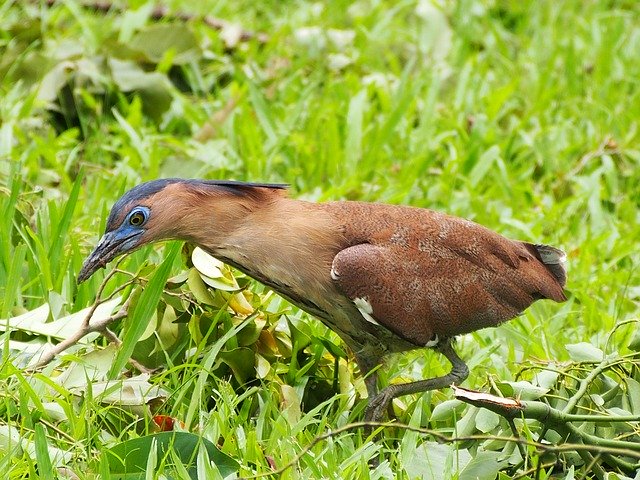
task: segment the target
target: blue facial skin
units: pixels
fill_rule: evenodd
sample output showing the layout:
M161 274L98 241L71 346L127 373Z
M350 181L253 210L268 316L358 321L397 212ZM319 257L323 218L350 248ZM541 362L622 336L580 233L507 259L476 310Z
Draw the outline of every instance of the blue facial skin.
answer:
M116 231L112 232L114 236L113 242L119 244L118 249L118 254L127 252L135 248L138 242L138 236L145 232L145 228L143 228L147 221L150 213L148 208L139 206L134 208L125 219L120 227ZM134 225L131 220L133 216L139 216L140 213L144 218L141 223Z
M137 206L127 215L118 229L105 233L94 250L85 261L78 275L77 283L81 283L87 279L94 273L116 257L120 255L134 250L140 243L140 237L146 230L144 227L148 220L150 215L150 211L147 207Z

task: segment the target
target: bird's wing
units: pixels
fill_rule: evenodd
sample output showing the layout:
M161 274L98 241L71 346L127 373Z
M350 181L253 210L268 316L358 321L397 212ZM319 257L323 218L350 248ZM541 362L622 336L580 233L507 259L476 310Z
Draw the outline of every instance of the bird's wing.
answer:
M538 292L549 274L542 263L520 242L516 242L497 236L489 241L455 243L421 242L420 246L389 242L376 244L368 243L357 244L340 251L332 262L331 277L341 291L354 302L365 319L383 326L410 342L419 345L430 345L439 338L447 337L499 324L518 315L535 300L547 296Z

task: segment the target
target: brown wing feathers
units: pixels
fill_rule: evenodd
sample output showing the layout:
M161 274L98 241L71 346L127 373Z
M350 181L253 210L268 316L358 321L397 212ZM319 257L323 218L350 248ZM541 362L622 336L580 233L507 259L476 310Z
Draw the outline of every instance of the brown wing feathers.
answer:
M351 299L371 306L371 317L400 336L414 343L424 345L433 339L434 335L451 336L498 324L516 316L537 299L544 298L560 301L566 299L562 290L565 280L562 251L551 247L510 240L472 222L425 210L377 206L381 212L364 204L352 204L354 208L365 208L371 211L348 217L366 219L362 224L352 223L344 226L346 233L361 242L338 253L333 261L333 277L340 289ZM376 223L382 228L376 229L369 226Z

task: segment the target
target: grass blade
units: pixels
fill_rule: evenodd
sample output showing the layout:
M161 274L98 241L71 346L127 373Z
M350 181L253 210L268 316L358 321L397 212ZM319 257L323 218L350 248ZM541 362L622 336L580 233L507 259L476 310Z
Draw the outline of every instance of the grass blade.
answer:
M38 467L39 478L46 480L53 480L55 477L51 460L49 454L46 433L42 424L39 423L35 425L35 450Z
M133 312L129 317L128 322L129 328L127 328L121 347L109 372L109 378L116 378L124 367L131 355L139 338L145 330L161 296L166 282L169 277L173 263L181 247L180 242L175 242L169 248L166 257L160 266L155 270L140 297Z

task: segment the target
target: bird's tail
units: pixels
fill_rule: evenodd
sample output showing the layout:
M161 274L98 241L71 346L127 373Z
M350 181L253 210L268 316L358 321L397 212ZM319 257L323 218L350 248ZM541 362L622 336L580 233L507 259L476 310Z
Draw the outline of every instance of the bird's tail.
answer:
M540 259L549 271L557 280L561 287L565 286L567 278L566 271L566 255L564 251L548 245L538 244L533 244L533 246L539 255Z

